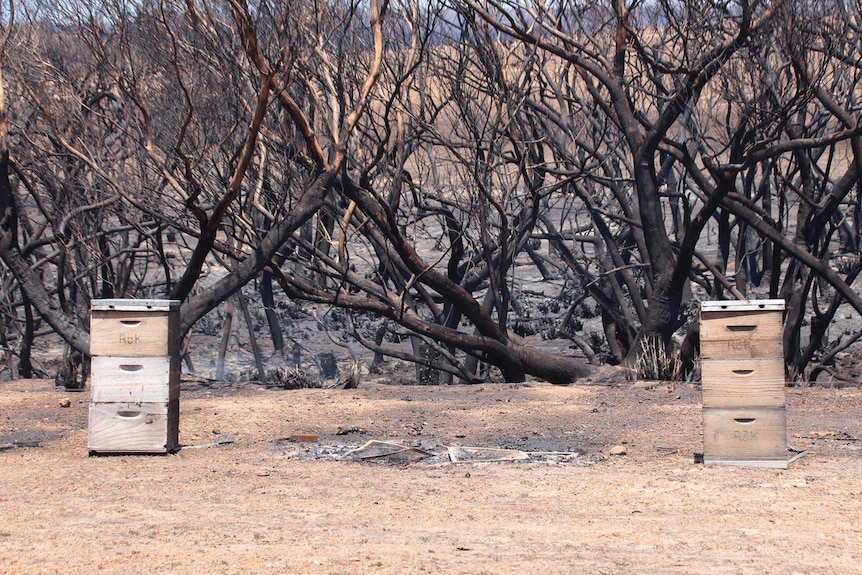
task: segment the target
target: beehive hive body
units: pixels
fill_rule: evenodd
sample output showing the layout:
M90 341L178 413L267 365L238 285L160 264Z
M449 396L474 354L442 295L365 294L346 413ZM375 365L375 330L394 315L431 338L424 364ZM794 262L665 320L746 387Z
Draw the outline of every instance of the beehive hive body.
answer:
M179 302L172 300L93 300L91 312L91 401L89 411L88 447L91 453L167 453L178 448L180 360L178 350Z
M784 366L781 334L784 300L733 302L703 302L701 309L701 353L704 447L704 462L771 467L786 467L787 461Z

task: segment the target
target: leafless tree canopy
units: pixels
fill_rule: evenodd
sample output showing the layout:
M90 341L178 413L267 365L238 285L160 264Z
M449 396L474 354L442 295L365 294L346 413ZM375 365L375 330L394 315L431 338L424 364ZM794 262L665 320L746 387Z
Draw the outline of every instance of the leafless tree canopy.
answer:
M345 330L377 354L418 361L461 381L481 381L490 365L510 382L532 375L563 384L591 374L600 361L633 365L647 352L673 357L681 340L682 363L692 361L696 347L695 303L704 299L763 297L787 299L784 350L791 375L814 380L861 332L830 330L842 303L862 314L862 300L852 285L860 271L862 132L860 106L862 7L858 2L707 1L371 0L148 0L75 2L2 0L0 50L0 341L8 369L28 376L33 340L57 332L78 354L88 354L87 318L91 298L162 297L181 299L184 334L216 307L255 286L266 308L275 346L282 345L274 297L343 309ZM539 328L550 338L570 338L578 358L552 354L524 339ZM585 316L601 317L601 332L589 336L580 330ZM547 282L544 299L526 286Z

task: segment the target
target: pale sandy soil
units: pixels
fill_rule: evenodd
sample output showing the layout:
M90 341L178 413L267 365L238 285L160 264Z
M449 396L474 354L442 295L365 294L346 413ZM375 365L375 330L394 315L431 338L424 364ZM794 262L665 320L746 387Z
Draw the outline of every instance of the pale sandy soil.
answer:
M87 456L86 393L56 392L49 381L0 382L0 443L40 439L39 446L0 450L0 574L62 573L295 573L300 574L511 573L862 573L862 394L859 389L787 389L789 443L809 453L784 470L695 465L693 454L701 450L700 396L697 386L632 384L616 387L556 387L541 383L468 387L411 387L366 383L357 390L278 390L256 385L210 386L184 381L181 403L181 444L196 445L231 436L235 443L181 451L169 456ZM411 442L433 448L451 445L518 448L530 451L583 451L583 455L565 462L483 463L363 462L306 458L327 446L359 445L371 439ZM284 439L301 432L320 434L319 444L299 444ZM612 446L625 443L629 455L609 456ZM337 429L363 428L365 432L336 436Z

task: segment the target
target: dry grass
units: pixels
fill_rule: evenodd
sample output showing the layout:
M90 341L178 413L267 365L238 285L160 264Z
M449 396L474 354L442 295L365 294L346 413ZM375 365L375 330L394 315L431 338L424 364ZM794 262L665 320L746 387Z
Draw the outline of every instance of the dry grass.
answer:
M298 367L291 368L277 368L268 375L268 383L286 389L302 389L321 388L322 384L317 377L313 377Z
M659 340L655 338L649 338L644 341L641 353L636 364L638 379L648 380L675 381L682 379L683 375L683 367L679 352L675 349L669 349Z

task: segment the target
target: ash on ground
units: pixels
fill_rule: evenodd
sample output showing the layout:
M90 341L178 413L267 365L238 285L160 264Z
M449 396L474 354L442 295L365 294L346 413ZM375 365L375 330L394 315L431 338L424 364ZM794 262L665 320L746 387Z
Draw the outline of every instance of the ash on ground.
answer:
M452 448L460 451L477 450L499 451L500 453L488 456L477 455L473 452L475 458L453 460L449 446L420 444L398 444L386 443L394 450L390 452L383 451L375 452L360 445L333 444L307 445L295 456L302 460L333 461L350 461L373 464L394 465L414 464L431 466L438 465L477 463L516 464L533 464L538 463L579 466L587 466L595 463L594 459L579 451L567 452L525 452L503 448L488 448L459 446ZM393 449L397 444L404 449Z

